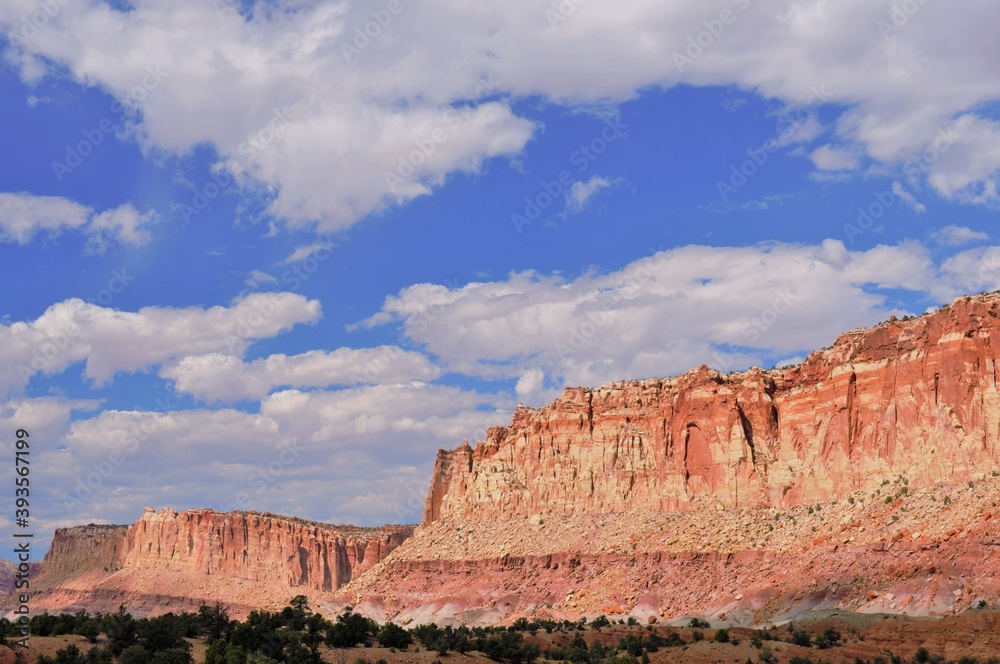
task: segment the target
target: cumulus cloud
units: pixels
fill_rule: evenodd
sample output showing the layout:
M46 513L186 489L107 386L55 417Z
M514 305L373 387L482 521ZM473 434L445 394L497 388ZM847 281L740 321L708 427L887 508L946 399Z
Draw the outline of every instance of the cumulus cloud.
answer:
M287 257L281 262L285 264L300 262L306 259L319 251L329 249L329 245L320 243L314 243L298 247Z
M186 357L160 371L160 375L175 381L175 389L208 402L234 402L242 400L260 400L278 387L306 388L310 387L349 386L371 383L403 383L415 380L432 380L440 376L441 370L434 366L426 356L394 346L383 346L369 349L341 348L331 352L314 351L292 356L278 354L248 362L234 356L221 353Z
M587 208L594 197L602 191L610 188L615 185L621 182L617 179L611 179L601 176L594 175L586 182L580 181L574 182L565 194L566 200L566 209L568 213L575 213L580 212Z
M132 204L125 204L117 208L99 213L93 217L88 227L92 249L98 252L103 252L110 241L116 241L126 245L135 246L141 246L150 242L151 238L149 227L158 218L153 211L140 212Z
M959 246L981 241L986 241L990 237L984 232L976 231L967 227L950 225L932 233L932 238L938 243L947 246Z
M111 380L116 373L140 371L181 357L219 352L242 354L253 341L271 337L298 324L315 322L321 315L320 302L293 293L259 293L236 299L229 307L189 308L145 307L135 312L124 312L72 299L51 306L36 320L0 325L0 395L19 390L36 374L50 375L62 372L77 362L85 362L84 375L99 385Z
M246 278L245 283L248 287L253 288L263 284L275 283L277 282L277 278L265 272L258 270L252 270L248 277Z
M780 102L788 109L809 105L813 112L794 126L797 141L810 141L832 130L831 145L850 145L862 157L889 169L906 167L944 196L973 203L996 203L996 176L1000 163L1000 124L983 109L1000 94L1000 84L991 73L999 48L980 27L1000 21L1000 7L970 2L923 4L900 26L893 0L849 3L789 0L678 2L590 3L567 15L557 0L522 0L486 5L447 0L403 5L400 13L378 25L365 2L324 0L312 4L255 5L242 15L199 0L136 0L125 12L98 0L68 3L31 39L23 39L24 18L38 10L34 0L11 0L0 7L0 22L12 40L8 60L18 64L25 79L36 80L54 62L84 84L101 86L136 111L142 147L182 153L203 142L215 145L225 166L249 185L261 185L275 195L269 211L296 224L317 221L321 231L340 229L373 212L431 192L453 173L478 171L489 159L519 154L536 131L536 124L514 112L513 101L534 96L565 106L614 104L654 87L732 85ZM838 149L822 147L812 153L820 168L849 168L855 161ZM734 21L696 50L689 47L724 8L733 12ZM837 117L825 128L816 112L817 92ZM942 34L964 34L963 48L957 50Z
M35 196L23 193L0 193L0 240L22 244L27 244L40 232L55 234L68 229L80 229L86 225L92 213L91 209L62 197L50 196Z
M973 248L960 252L944 261L941 271L942 284L952 298L960 295L1000 289L1000 247L991 246Z
M921 203L897 180L892 183L892 193L901 200L905 206L920 214L926 212L926 206Z
M130 203L99 213L88 207L63 197L53 196L39 196L21 192L17 193L0 193L0 242L28 243L38 234L56 235L65 230L81 231L88 234L92 249L102 252L110 241L133 246L142 246L150 241L149 227L157 218L152 211L140 212Z
M181 510L195 505L226 509L258 509L322 520L361 523L412 523L419 520L435 450L455 447L466 437L482 436L486 427L510 420L505 399L456 388L415 383L407 385L357 387L333 392L287 390L263 399L259 415L232 410L105 411L94 417L73 422L62 440L64 447L41 458L50 477L43 490L59 508L49 511L78 523L92 518L128 522L138 517L136 505L172 506ZM97 473L93 489L86 486L90 473ZM99 479L101 467L110 471Z
M811 153L810 158L816 167L823 171L833 171L854 170L859 164L859 159L857 154L852 150L840 148L835 148L829 145L823 145Z
M411 338L455 371L487 377L519 378L519 390L527 392L541 381L537 373L524 373L537 367L559 384L593 385L613 379L673 375L704 362L719 368L734 368L762 362L762 357L788 354L827 345L838 332L887 317L894 306L879 289L907 289L940 296L949 294L937 284L938 270L926 248L915 242L851 252L840 241L828 240L818 246L779 244L744 247L689 246L663 251L608 274L588 273L573 279L530 272L514 273L503 281L469 284L457 289L435 284L416 284L387 299L379 312L364 324L377 325L396 320Z

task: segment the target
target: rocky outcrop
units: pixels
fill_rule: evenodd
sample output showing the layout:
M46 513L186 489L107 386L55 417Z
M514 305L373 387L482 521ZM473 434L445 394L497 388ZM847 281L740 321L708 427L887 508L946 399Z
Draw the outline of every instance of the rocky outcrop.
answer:
M215 574L250 580L277 582L286 587L331 592L374 565L405 540L413 531L407 527L391 527L372 529L333 526L272 515L240 512L219 513L208 510L179 513L172 510L155 511L148 507L142 518L127 529L123 549L122 566L165 569L210 575Z
M51 610L68 610L73 608L114 609L122 601L139 613L175 610L182 606L194 606L207 601L222 601L240 610L281 604L296 593L321 598L330 594L383 559L413 533L413 527L360 528L328 525L280 516L247 512L219 513L209 510L178 512L167 509L158 512L148 507L140 520L129 526L86 526L57 530L51 547L43 562L43 573L32 586L41 592L34 606Z
M38 585L44 591L36 608L110 610L122 602L151 614L221 600L239 614L253 608L279 608L294 594L306 594L314 607L331 612L349 604L375 618L412 622L492 623L548 613L560 619L605 613L676 622L697 614L720 624L769 624L819 608L941 616L1000 601L1000 529L1000 396L996 379L997 345L1000 341L1000 294L959 299L933 314L846 333L795 367L724 374L702 367L676 378L616 382L599 388L571 388L548 407L517 409L510 426L490 428L483 441L438 454L420 528L365 529L335 527L265 514L150 511L129 528L86 527L58 532Z
M91 525L56 530L50 547L43 560L45 574L51 578L56 578L94 571L112 571L121 566L125 552L126 538L129 527L118 525Z
M993 294L959 300L935 313L911 320L892 320L873 328L845 333L829 348L813 353L799 366L726 375L703 367L673 379L617 382L597 388L569 388L553 403L540 409L518 408L510 426L491 428L477 445L439 453L423 517L424 525L440 520L502 521L547 514L568 515L617 513L639 508L667 511L694 509L706 503L728 508L791 506L832 500L896 476L904 475L915 488L944 480L961 481L979 479L1000 468L1000 393L997 388L996 367L1000 328L1000 296Z

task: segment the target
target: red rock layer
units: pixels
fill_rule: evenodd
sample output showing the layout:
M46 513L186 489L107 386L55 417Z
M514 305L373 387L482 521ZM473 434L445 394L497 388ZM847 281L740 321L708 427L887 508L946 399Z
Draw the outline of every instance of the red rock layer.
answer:
M510 426L490 428L484 442L439 453L422 523L443 520L501 521L542 514L574 515L619 513L630 509L685 510L709 502L727 508L792 506L830 500L874 485L885 478L904 474L915 488L943 480L979 479L1000 468L1000 394L997 389L995 336L1000 343L1000 295L963 298L931 315L843 334L831 348L812 353L803 364L784 370L757 370L727 376L703 367L673 379L616 382L599 388L570 388L553 403L540 409L518 408Z
M218 513L208 510L178 513L168 509L158 513L148 507L143 517L129 528L125 538L123 566L162 569L224 575L243 579L276 581L286 586L330 592L349 582L351 578L371 567L404 541L413 531L407 527L389 527L378 529L342 528L271 515L250 513Z
M86 607L92 610L113 609L122 601L141 612L158 612L194 606L206 601L221 601L239 609L278 605L296 593L316 597L331 593L380 561L412 534L413 527L356 528L327 525L272 515L240 512L222 513L205 510L180 513L167 509L159 513L148 507L142 518L130 526L87 526L57 530L37 581L31 585L41 593L34 601L37 608L55 611Z

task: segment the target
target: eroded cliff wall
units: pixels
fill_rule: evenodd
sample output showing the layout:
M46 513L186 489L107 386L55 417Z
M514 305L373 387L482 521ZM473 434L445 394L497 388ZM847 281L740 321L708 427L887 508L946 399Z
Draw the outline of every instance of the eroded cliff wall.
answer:
M1000 298L996 294L958 300L933 314L907 321L897 320L842 335L831 348L812 353L804 363L791 368L726 375L703 367L673 379L617 382L597 388L569 388L553 403L540 409L518 408L510 427L491 427L484 442L439 453L422 523L446 520L498 521L546 514L569 515L618 513L634 509L677 511L713 503L725 508L787 507L835 499L901 474L916 488L944 480L960 481L982 478L1000 469L1000 399L996 379L997 347L992 340L1000 340Z
M191 608L205 602L221 601L234 607L236 616L252 608L280 606L296 593L318 598L328 595L382 560L412 534L413 527L356 528L334 526L267 514L232 512L155 510L147 507L141 519L129 526L85 526L58 530L33 588L39 592L34 601L38 610L113 610L122 602L140 614Z

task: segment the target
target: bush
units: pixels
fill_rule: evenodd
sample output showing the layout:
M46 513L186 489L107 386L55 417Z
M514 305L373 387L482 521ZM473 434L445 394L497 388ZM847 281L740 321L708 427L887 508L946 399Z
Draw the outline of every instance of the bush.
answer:
M188 644L183 640L186 628L182 620L172 612L157 617L139 620L135 624L135 628L140 644L151 653L157 653L163 651L179 649L187 650Z
M103 630L108 636L108 646L114 655L120 657L126 649L135 644L137 638L136 623L132 616L126 612L122 604L116 613L105 616Z
M77 646L71 644L65 648L57 651L56 656L56 660L57 664L85 664L85 659L83 655L77 647Z
M704 619L696 618L692 618L689 622L688 627L693 628L710 628L710 623Z
M391 622L386 622L376 635L377 641L384 647L392 647L404 649L412 643L413 639L409 632L403 628Z
M100 634L100 625L96 619L88 617L82 620L78 620L75 630L75 633L86 638L90 644L96 643L98 635Z
M177 647L158 651L154 653L151 659L151 664L193 664L192 656L187 648Z
M607 617L602 615L594 619L590 622L590 626L596 630L594 631L599 631L602 627L606 627L611 625L611 624Z
M85 659L86 664L113 664L114 659L112 653L107 649L94 646L89 649L86 654Z
M330 647L339 648L353 647L366 642L378 632L378 624L371 620L349 610L337 617L337 621L328 629L326 635L326 642Z
M151 659L150 654L141 646L135 644L124 649L118 657L118 664L151 664Z
M727 629L724 628L717 630L713 638L713 641L721 643L729 643L730 639L729 633Z
M815 644L818 648L823 649L839 645L841 639L841 635L837 630L832 627L827 627L822 634L818 635L815 640Z
M210 644L219 639L228 639L230 631L230 620L228 612L219 602L213 606L203 605L199 607L197 618L199 625L200 632L205 635L208 643Z

